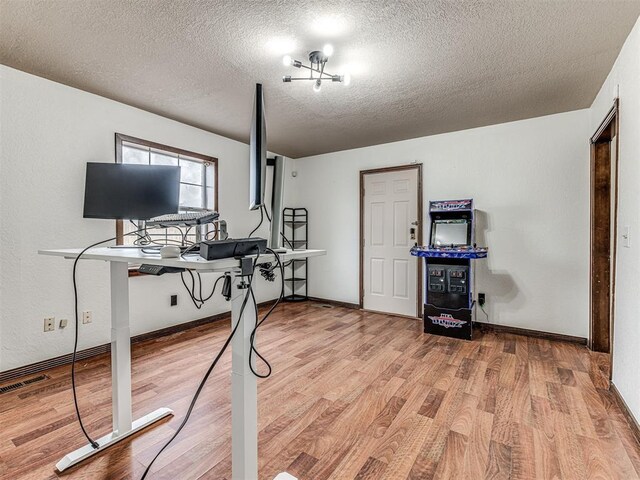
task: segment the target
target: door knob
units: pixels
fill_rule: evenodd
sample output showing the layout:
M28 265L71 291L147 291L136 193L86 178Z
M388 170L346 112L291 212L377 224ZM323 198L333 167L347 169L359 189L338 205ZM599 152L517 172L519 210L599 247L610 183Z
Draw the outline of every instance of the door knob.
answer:
M417 226L419 223L418 221L414 221L410 224L413 225Z

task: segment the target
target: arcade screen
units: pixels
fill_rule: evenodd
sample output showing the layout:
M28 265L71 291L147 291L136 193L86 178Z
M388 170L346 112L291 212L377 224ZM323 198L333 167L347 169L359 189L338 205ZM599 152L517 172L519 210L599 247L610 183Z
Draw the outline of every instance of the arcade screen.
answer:
M463 219L455 220L436 220L433 225L432 244L436 246L460 246L468 244L468 221Z

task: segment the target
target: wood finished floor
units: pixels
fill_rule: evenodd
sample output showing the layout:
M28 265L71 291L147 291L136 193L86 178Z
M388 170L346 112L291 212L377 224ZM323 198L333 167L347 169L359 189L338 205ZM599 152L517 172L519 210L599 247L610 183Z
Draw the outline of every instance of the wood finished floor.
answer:
M302 479L508 479L635 479L640 475L640 449L608 389L607 358L578 345L503 334L480 334L472 343L422 334L418 321L308 303L283 306L260 334L260 346L275 368L273 377L259 381L260 479L271 479L283 469ZM0 478L7 479L138 479L151 458L178 425L198 381L229 330L228 320L133 346L133 396L135 417L165 405L175 409L176 416L60 476L54 474L54 465L63 454L84 444L73 412L68 366L51 369L49 380L0 396ZM230 357L228 353L203 393L188 426L154 466L152 479L230 479ZM78 375L81 403L89 431L97 437L110 431L110 375L108 354L83 362Z

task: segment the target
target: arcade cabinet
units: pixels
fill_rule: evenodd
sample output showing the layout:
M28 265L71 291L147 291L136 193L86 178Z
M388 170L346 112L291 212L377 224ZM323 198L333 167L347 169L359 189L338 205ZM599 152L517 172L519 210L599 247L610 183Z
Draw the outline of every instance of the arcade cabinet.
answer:
M411 254L425 259L425 270L426 295L424 309L424 332L468 340L472 340L472 324L474 320L474 302L473 298L474 260L487 257L488 248L476 247L475 243L473 199L434 201L429 202L430 226L429 246L425 247L416 246L411 249Z

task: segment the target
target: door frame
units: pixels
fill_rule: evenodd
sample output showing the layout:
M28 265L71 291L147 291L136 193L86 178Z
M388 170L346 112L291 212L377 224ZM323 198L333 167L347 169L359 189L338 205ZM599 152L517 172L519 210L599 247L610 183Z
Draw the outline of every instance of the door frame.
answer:
M594 292L594 280L597 273L594 269L594 229L597 222L597 215L594 211L594 181L597 144L607 142L611 143L611 139L615 137L616 142L609 147L615 150L615 175L610 180L610 203L613 199L613 208L610 214L610 225L613 230L614 243L611 247L609 263L610 273L609 325L606 334L608 342L608 351L611 355L611 365L609 371L610 379L612 374L613 348L613 339L615 307L616 262L618 237L618 191L619 169L619 117L619 99L615 98L613 105L593 135L589 138L590 150L590 250L589 254L590 262L589 287L589 336L588 347L592 350L605 351L599 346L603 339L599 337L602 331L593 314Z
M408 170L417 170L417 214L418 218L417 233L417 241L418 245L423 245L423 174L422 176L423 166L420 162L414 164L410 164L386 167L364 170L360 170L360 185L359 189L360 193L359 218L359 303L360 309L363 309L364 295L364 197L365 195L364 188L365 175L394 172ZM423 304L422 277L423 263L420 258L416 258L418 262L417 277L416 317L410 317L421 319L423 312Z

